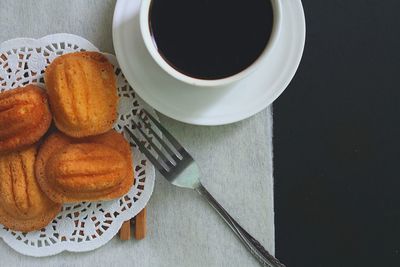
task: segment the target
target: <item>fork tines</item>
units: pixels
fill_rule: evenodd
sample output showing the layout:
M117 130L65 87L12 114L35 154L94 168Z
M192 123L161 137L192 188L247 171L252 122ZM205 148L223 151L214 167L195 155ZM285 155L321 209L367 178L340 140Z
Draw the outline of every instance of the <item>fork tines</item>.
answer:
M140 150L164 176L173 168L185 157L191 157L188 153L172 135L149 113L146 110L142 109L143 112L140 112L138 117L138 122L131 120L134 129L129 129L127 126L124 126L124 130L133 140L136 143ZM159 145L155 144L153 136L156 139ZM140 135L134 133L135 128ZM154 125L158 129L152 129ZM146 146L146 140L150 147ZM165 142L160 135L163 135ZM139 137L144 136L144 140ZM161 134L157 133L161 131ZM166 141L170 144L169 146ZM152 148L154 152L151 151Z

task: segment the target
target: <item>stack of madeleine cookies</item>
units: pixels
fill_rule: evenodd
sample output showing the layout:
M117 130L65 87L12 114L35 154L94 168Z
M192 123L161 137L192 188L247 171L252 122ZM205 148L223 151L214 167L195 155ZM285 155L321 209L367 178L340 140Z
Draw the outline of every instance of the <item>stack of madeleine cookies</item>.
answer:
M0 93L0 223L10 229L27 232L41 229L51 222L59 212L63 203L70 203L88 201L108 200L120 197L129 191L134 181L131 151L129 144L122 135L111 129L117 118L118 99L115 76L112 64L99 52L77 52L63 55L55 59L45 70L45 90L34 85L30 85ZM53 117L55 127L50 127Z

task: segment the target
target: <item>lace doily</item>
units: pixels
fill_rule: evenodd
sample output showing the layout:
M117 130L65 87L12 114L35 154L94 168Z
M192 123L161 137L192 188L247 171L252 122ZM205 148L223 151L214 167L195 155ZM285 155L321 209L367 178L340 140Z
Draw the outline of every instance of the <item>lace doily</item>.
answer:
M65 250L77 252L93 250L107 243L118 231L124 221L134 217L137 213L145 207L153 191L155 175L154 168L139 151L133 143L131 143L133 154L135 175L136 179L133 187L126 195L117 200L102 202L86 202L75 204L66 204L56 218L45 228L39 231L24 233L10 230L0 225L0 235L7 244L20 253L32 256L45 256L57 254ZM22 38L6 41L0 45L0 92L31 83L44 87L43 73L47 65L51 63L54 58L65 53L87 50L98 51L96 47L88 41L78 36L69 34L54 34L37 40ZM114 128L120 132L123 125L130 125L130 119L134 119L145 105L136 95L125 79L114 56L109 54L105 54L113 65L117 78L118 94L120 98L119 103L119 115L118 120ZM147 105L145 110L152 111Z

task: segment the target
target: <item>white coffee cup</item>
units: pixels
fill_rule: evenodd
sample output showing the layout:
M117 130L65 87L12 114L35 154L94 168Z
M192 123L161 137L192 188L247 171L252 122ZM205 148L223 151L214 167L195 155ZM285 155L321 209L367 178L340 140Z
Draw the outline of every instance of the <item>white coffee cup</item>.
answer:
M213 87L225 85L242 79L256 69L259 65L269 54L275 44L281 28L281 0L266 0L271 2L273 10L273 26L270 38L265 48L258 58L249 67L238 73L225 78L208 80L191 77L180 72L171 66L160 54L154 42L151 32L149 22L149 14L152 0L142 0L140 10L140 27L142 36L146 47L153 58L159 66L171 76L183 82L196 86Z

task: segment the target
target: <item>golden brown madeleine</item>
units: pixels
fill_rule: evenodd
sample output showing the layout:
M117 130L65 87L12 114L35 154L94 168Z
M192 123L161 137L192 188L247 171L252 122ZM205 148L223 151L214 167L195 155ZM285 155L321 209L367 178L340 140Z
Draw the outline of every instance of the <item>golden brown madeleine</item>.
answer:
M27 85L26 87L22 87L6 91L0 94L0 154L2 154L34 144L36 142L45 134L49 127L51 122L51 116L48 105L46 93L40 88L34 85Z
M24 150L16 151L0 157L0 223L13 230L26 232L41 229L50 223L61 210L61 205L53 202L42 192L35 178L34 166L36 155L36 147L32 146Z
M83 137L101 134L111 129L117 118L117 108L118 100L116 84L116 80L112 65L102 53L94 52L77 52L63 55L55 59L47 68L45 72L45 82L49 97L50 105L56 125L59 130L72 137Z
M59 203L69 203L85 201L108 200L120 197L129 191L134 181L131 150L129 144L122 135L113 130L111 130L106 133L96 136L79 139L69 137L60 132L55 133L48 137L39 150L38 156L36 162L36 171L37 179L41 188L48 196L52 200Z

